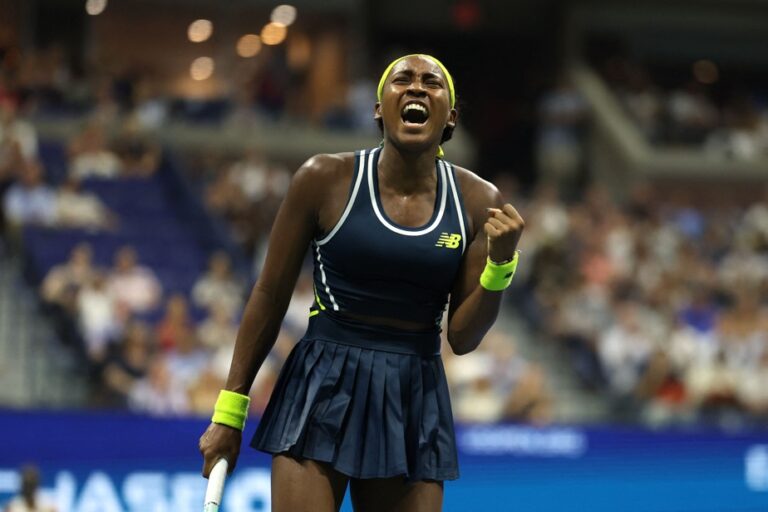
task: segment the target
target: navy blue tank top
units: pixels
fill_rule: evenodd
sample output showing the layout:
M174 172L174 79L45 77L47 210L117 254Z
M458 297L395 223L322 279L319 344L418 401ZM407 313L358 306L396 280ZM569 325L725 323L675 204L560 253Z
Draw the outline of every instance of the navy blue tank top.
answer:
M381 148L356 152L353 177L348 202L339 221L325 237L313 241L315 303L311 315L317 314L318 310L390 318L439 326L467 244L466 219L461 195L452 164L436 158L437 191L433 215L424 226L415 228L400 226L388 218L380 201L377 166Z

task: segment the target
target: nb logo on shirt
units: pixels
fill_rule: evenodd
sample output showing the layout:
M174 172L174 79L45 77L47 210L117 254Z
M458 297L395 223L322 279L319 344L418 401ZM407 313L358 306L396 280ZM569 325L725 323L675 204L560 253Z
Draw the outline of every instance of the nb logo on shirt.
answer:
M451 249L455 249L459 247L462 237L460 234L450 234L443 232L440 236L435 246L438 247L443 247Z

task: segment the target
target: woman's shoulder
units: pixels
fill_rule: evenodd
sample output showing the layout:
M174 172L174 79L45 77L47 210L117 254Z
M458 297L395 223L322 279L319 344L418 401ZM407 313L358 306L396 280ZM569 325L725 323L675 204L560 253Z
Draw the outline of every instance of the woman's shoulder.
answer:
M294 178L296 180L315 182L327 180L334 180L342 178L346 175L351 174L354 166L355 154L351 152L346 152L342 153L329 153L317 154L308 159L298 170Z
M287 198L292 198L292 204L297 208L316 213L327 208L329 204L342 203L351 182L354 171L355 153L320 154L314 155L301 165L293 177Z

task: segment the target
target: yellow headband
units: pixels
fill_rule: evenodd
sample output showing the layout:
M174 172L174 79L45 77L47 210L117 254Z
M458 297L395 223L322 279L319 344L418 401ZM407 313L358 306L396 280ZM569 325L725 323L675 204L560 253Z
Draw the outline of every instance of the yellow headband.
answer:
M386 79L395 65L405 59L412 57L419 57L431 60L440 68L446 79L450 95L451 108L455 108L455 92L454 85L451 74L449 73L447 69L439 60L432 56L425 54L409 54L396 59L389 64L383 73L378 84L377 95L378 101L381 101L383 89Z

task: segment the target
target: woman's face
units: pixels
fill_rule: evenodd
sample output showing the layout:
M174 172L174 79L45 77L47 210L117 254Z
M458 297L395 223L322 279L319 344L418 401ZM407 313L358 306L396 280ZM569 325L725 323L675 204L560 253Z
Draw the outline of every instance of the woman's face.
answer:
M386 139L393 142L400 148L411 150L415 152L427 150L439 144L444 130L446 126L455 126L457 111L450 106L450 93L447 81L439 66L428 58L413 56L402 60L394 66L384 84L381 101L376 105L374 118L382 120Z

